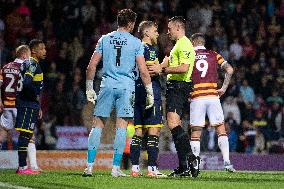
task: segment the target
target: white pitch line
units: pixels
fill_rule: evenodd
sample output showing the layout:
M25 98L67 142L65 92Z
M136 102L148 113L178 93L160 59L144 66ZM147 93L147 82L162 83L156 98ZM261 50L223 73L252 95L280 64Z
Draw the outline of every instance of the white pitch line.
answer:
M33 188L19 186L10 184L9 183L1 182L0 183L0 187L8 188L19 189L31 189Z

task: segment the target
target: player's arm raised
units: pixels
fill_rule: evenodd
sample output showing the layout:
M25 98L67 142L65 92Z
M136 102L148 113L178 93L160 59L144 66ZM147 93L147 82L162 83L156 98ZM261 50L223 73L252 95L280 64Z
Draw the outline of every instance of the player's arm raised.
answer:
M97 97L95 92L93 88L93 80L95 76L96 70L96 68L102 57L102 54L99 53L95 51L92 56L90 60L89 64L86 71L86 90L87 100L95 104L95 101Z
M152 84L150 75L147 69L144 56L136 56L136 60L140 74L140 76L145 87L147 93L146 104L146 109L148 109L152 107L154 103L154 98Z
M232 76L234 71L232 66L227 62L225 62L227 61L223 62L221 66L222 70L224 70L225 74L225 76L222 87L219 89L217 91L219 95L219 96L223 95L226 91L228 87Z

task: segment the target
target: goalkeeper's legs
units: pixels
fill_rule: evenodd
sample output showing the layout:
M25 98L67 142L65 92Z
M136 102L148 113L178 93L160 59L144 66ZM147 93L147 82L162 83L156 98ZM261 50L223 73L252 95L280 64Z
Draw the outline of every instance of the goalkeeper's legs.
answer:
M92 176L92 171L96 156L98 148L99 148L102 131L102 130L104 126L104 120L98 117L95 117L94 120L94 125L89 135L88 141L88 145L87 162L87 166L82 176Z
M111 175L115 177L128 176L120 170L121 161L123 154L124 149L126 144L126 131L128 123L128 120L124 118L119 118L119 116L116 120L116 134L114 142L114 149L113 162L113 166Z

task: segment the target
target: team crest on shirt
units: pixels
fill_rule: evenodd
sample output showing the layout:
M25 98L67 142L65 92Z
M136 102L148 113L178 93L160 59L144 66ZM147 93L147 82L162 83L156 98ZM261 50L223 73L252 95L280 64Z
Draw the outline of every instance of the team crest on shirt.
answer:
M183 52L188 59L190 55L190 52L188 51L183 51Z
M150 49L149 54L149 59L151 60L155 60L156 58L156 52L155 51L151 51Z
M31 64L30 66L29 64L29 72L34 73L36 70L36 66Z

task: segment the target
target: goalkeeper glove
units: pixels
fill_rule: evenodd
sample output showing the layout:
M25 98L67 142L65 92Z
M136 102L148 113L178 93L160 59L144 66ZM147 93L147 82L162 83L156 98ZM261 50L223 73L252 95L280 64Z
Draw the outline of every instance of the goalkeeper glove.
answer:
M97 98L96 92L94 91L93 86L93 80L86 80L86 92L87 100L91 102L95 105L95 101Z
M152 83L149 84L145 86L145 87L147 95L146 100L146 109L148 109L152 107L153 107L154 103L154 96L153 92Z

